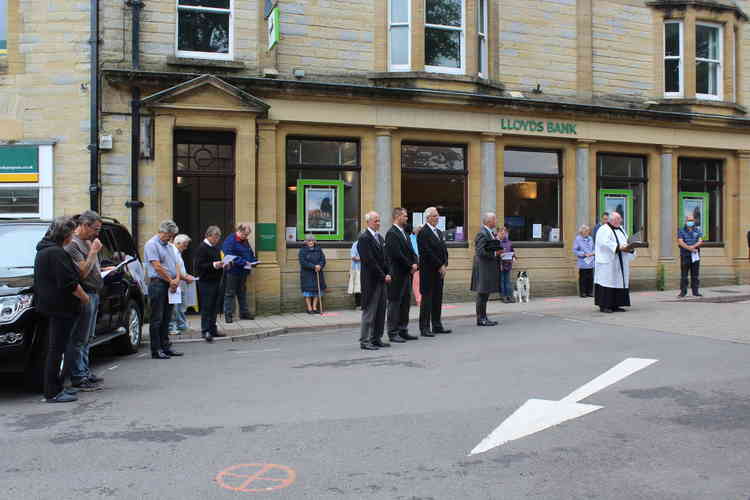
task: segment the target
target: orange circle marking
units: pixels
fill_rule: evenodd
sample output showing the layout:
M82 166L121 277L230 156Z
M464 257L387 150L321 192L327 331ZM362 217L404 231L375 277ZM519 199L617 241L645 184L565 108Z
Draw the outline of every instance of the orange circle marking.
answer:
M250 464L240 464L228 467L217 474L215 480L220 487L233 491L246 493L263 492L286 488L296 480L296 472L288 466L274 464L252 463Z

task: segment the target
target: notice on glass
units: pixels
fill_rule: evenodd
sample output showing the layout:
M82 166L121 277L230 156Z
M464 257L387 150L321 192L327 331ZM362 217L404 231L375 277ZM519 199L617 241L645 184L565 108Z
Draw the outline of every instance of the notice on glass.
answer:
M292 241L292 242L296 241L296 227L286 227L286 240L288 241Z
M438 221L437 228L442 231L444 232L446 229L446 217L444 216L439 216Z
M412 227L415 228L419 227L423 225L424 225L423 217L423 213L419 212L413 212L412 215Z
M549 237L549 241L552 242L559 242L560 240L560 229L558 228L553 228L551 229L550 230Z
M532 227L532 238L535 239L541 239L542 237L542 225L540 224L533 224Z

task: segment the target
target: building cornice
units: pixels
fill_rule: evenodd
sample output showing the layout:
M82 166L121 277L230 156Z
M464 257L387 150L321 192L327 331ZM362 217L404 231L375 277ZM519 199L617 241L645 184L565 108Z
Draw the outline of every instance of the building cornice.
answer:
M732 0L652 0L645 2L647 6L660 9L686 9L690 7L695 8L699 8L722 12L733 12L737 18L743 21L747 21L748 17L740 7Z

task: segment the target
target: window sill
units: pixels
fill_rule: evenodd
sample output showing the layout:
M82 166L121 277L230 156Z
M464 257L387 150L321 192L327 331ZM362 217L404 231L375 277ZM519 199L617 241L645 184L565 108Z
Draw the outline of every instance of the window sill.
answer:
M666 96L650 107L658 110L673 111L680 111L687 107L701 107L710 108L711 111L721 113L721 111L732 112L739 114L747 114L747 109L745 106L732 102L709 99L674 97Z
M722 242L704 242L701 246L701 247L710 248L724 248L726 243Z
M213 68L217 68L229 70L244 70L246 67L245 63L238 61L214 59L188 58L172 56L167 57L167 65L176 66L202 67Z
M564 243L562 242L531 241L511 241L514 248L564 248Z
M505 89L504 84L481 77L473 75L442 73L427 71L410 71L393 71L368 74L368 79L378 86L393 88L417 88L460 91L502 95Z
M341 248L350 248L356 241L318 241L318 246L325 249L326 248L338 249ZM299 249L305 246L304 242L286 242L287 249Z

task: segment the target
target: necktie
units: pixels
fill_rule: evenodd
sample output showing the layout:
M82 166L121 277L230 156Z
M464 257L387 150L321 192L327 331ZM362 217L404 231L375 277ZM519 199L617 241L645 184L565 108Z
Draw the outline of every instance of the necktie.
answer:
M379 233L376 233L377 240L378 242L381 247L383 246L383 242L382 237Z

